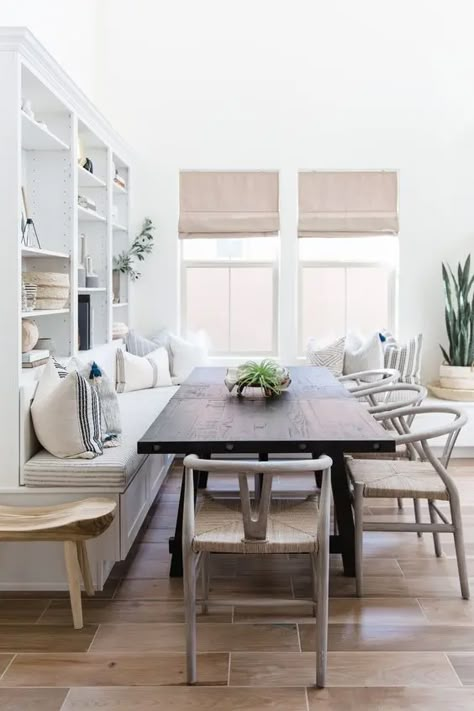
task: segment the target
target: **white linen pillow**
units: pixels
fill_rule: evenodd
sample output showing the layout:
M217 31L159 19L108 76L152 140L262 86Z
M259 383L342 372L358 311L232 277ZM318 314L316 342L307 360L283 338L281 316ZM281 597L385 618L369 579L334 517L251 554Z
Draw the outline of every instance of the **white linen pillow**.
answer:
M169 346L172 356L174 383L179 385L188 378L194 368L205 364L207 360L207 350L204 344L197 341L195 342L188 341L172 334L169 334Z
M48 452L59 458L94 458L103 452L102 442L101 411L100 401L97 393L80 373L74 371L61 378L53 358L50 358L40 378L31 408L31 414L37 439Z
M116 383L110 378L101 365L94 361L85 363L74 356L68 363L67 371L77 370L98 393L101 405L102 424L103 434L103 446L108 448L120 445L120 436L122 431L120 411L116 389ZM117 371L114 364L113 372ZM61 372L59 374L61 378Z
M384 368L384 354L382 342L379 333L377 331L365 341L355 333L349 333L346 337L345 343L344 362L343 371L345 375L369 370L380 369Z
M307 348L307 362L311 365L322 367L326 367L334 376L338 377L342 375L344 359L344 347L345 339L344 337L337 340L331 344L325 347L318 347L316 339L312 338L309 340Z
M393 368L399 371L400 375L399 383L418 384L421 382L421 362L422 356L423 336L421 333L411 339L404 344L399 344L391 333L387 331L382 331L385 340L384 345L384 364L386 368Z
M137 356L121 350L117 350L117 392L121 393L157 387L171 386L172 384L169 368L168 352L165 348L161 347L143 357Z

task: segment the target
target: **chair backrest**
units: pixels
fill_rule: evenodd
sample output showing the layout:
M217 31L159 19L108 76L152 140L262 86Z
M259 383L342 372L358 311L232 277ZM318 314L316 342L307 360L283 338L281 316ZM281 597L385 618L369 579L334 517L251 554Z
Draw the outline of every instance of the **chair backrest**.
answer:
M379 422L390 420L397 433L395 437L396 443L406 445L413 448L422 460L430 461L446 485L449 491L456 488L451 478L447 473L447 469L455 443L460 431L467 421L467 416L462 410L448 406L428 406L423 405L416 407L405 407L392 411L373 415ZM449 421L431 429L413 431L412 426L413 421L420 415L431 415L434 414L452 416ZM432 451L429 440L445 436L446 440L441 458L437 458Z
M344 384L348 391L357 398L365 398L373 407L377 404L376 400L372 393L380 387L385 387L391 384L397 383L400 377L399 371L395 369L385 368L381 369L373 369L345 375L340 377L339 381Z
M292 474L322 472L322 482L319 506L320 512L318 527L328 524L330 512L330 471L333 461L325 455L313 460L279 460L263 462L248 460L213 460L202 459L194 455L189 455L184 458L185 474L185 502L183 536L185 529L188 542L194 533L194 471L219 472L219 474L238 475L243 527L246 542L265 541L267 532L267 525L272 495L272 480L274 475L288 473ZM259 500L252 500L248 484L248 475L264 475Z
M395 383L387 386L383 384L377 388L372 390L371 394L375 399L377 404L371 405L368 409L369 413L375 414L393 411L403 408L410 407L417 407L423 402L427 395L427 390L424 386L420 385L401 383Z

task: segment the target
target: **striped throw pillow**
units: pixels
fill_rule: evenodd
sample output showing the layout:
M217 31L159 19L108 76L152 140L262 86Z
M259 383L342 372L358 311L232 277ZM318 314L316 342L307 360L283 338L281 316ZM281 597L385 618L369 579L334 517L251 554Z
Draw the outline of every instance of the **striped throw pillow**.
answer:
M322 367L326 367L334 376L339 377L342 375L344 360L344 353L345 339L344 337L337 340L333 343L323 348L318 348L315 339L310 339L307 348L307 362L311 365Z
M382 332L385 338L384 347L384 367L397 369L400 373L400 382L410 384L419 384L421 381L421 364L423 337L421 333L409 340L406 344L400 345L390 332Z
M65 377L61 377L54 362L50 359L41 376L31 408L31 414L37 439L48 452L59 458L93 458L103 453L101 404L97 392L82 375L75 371L68 373Z

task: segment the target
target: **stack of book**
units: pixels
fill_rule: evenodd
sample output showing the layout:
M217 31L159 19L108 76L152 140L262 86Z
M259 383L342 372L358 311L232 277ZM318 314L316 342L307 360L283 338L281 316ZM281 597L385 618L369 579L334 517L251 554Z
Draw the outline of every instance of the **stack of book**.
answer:
M22 354L22 368L31 368L38 367L47 363L50 354L48 350L35 349Z

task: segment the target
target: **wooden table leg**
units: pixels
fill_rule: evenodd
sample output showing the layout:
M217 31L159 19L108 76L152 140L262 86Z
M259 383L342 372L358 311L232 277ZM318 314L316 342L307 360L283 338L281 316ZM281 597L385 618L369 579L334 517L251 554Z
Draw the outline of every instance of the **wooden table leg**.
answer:
M331 537L331 552L341 552L343 562L344 572L345 576L355 577L355 536L354 521L349 488L345 467L343 452L336 452L329 454L333 460L332 473L332 487L335 513L339 535Z
M169 539L169 550L171 554L170 577L183 577L182 544L182 532L183 518L184 502L185 480L185 469L183 466L183 472L178 509L176 522L175 533L174 537ZM198 486L200 479L200 472L194 471L194 501L196 504Z

